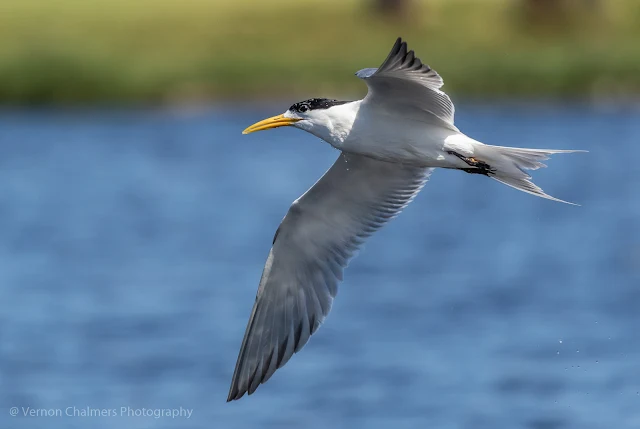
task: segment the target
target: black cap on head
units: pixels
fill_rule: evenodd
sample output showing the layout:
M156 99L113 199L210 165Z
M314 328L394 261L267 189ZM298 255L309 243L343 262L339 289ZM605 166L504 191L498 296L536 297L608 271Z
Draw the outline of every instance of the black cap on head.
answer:
M320 98L313 98L304 101L298 102L292 105L289 109L290 111L303 113L310 110L326 109L336 105L346 104L350 101L340 101L332 99Z

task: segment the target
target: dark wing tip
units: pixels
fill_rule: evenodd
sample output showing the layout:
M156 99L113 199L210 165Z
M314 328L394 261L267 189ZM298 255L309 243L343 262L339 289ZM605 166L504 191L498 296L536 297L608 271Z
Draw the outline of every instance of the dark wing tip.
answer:
M234 374L226 402L230 402L234 400L237 400L243 397L246 392L247 394L247 389L240 390L240 379Z
M398 37L391 51L385 60L374 73L365 73L365 69L357 73L358 77L367 78L377 74L388 72L396 71L413 72L421 74L431 81L431 85L436 88L440 88L443 83L441 77L427 64L423 63L413 50L408 50L408 44L399 37Z
M402 44L406 44L407 43L403 41L401 37L398 37L395 42L391 50L392 53L395 52L397 53L399 51L400 47Z
M390 59L396 57L403 49L403 47L406 52L406 42L403 41L401 37L398 37L395 42L383 64L387 62Z
M226 402L230 402L234 400L240 399L243 395L238 395L238 392L236 387L234 386L233 385L228 395Z
M231 385L227 399L227 402L240 399L246 394L251 395L263 381L264 377L264 373L258 371L261 366L257 364L254 369L251 370L249 374L242 375L246 367L247 363L245 357L246 349L245 344L243 344L232 379Z
M407 54L408 47L406 42L401 39L403 38L398 37L395 42L391 50L385 60L378 69L381 71L383 71L396 65L402 61Z
M249 385L254 380L250 379L246 389L239 390L240 380L234 377L230 389L226 402L230 402L232 401L241 399L246 393L250 395L252 392L249 391Z

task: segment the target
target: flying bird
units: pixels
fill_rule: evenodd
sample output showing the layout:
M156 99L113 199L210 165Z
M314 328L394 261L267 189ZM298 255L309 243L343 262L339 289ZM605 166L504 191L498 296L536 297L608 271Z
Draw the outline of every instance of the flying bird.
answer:
M399 37L380 68L369 68L358 71L355 75L364 80L368 88L366 98L354 102L315 98L293 104L285 113L260 121L244 130L243 134L285 126L293 126L317 136L341 152L337 160L315 184L292 204L277 230L264 269L236 364L227 401L239 399L246 393L251 394L305 345L327 316L348 262L363 241L404 209L424 186L434 168L448 168L488 177L522 191L551 200L565 202L549 195L533 183L526 171L545 167L542 161L557 153L579 152L570 150L529 149L486 145L463 134L454 124L454 105L442 89L443 81L439 74L415 56Z

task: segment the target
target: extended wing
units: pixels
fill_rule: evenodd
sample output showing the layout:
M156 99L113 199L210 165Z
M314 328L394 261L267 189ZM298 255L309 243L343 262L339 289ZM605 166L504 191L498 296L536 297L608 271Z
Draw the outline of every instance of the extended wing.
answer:
M257 294L239 354L227 401L241 398L245 392L252 393L306 344L310 336L315 332L329 312L345 267L361 243L389 220L397 215L415 196L427 181L432 169L393 164L356 155L343 153L317 183L293 203L278 229L262 275Z
M454 106L447 94L441 91L443 81L437 72L421 62L415 55L413 51L407 51L407 43L398 38L388 56L379 68L369 68L358 71L356 75L365 80L369 90L364 102L412 115L431 115L449 128L457 131L454 125Z

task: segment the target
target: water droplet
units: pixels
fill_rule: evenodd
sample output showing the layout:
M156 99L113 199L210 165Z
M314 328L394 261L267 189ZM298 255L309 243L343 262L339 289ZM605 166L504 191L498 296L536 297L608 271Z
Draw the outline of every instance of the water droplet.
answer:
M597 360L594 362L597 364L600 362Z
M576 353L579 353L579 350L576 350Z
M558 351L555 353L558 355L561 353Z
M559 339L559 343L562 344L563 342L563 340L561 339Z

